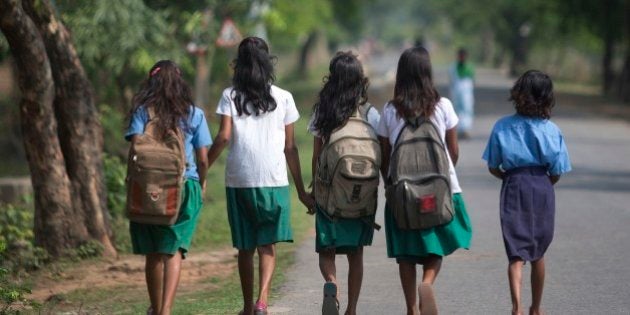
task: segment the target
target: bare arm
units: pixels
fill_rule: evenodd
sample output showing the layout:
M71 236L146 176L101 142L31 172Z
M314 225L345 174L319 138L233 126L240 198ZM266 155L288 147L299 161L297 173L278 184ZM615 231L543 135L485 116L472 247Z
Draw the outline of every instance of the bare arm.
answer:
M497 168L489 168L489 172L494 176L502 180L504 177L504 172Z
M209 150L207 154L207 168L211 167L212 165L220 155L225 147L229 142L231 138L232 124L232 118L229 116L221 116L221 123L219 131L216 136L212 145Z
M205 146L200 148L196 149L196 157L197 171L199 178L199 183L200 183L202 187L202 191L205 195L206 181L206 175L208 168L208 160L207 156L208 150Z
M554 185L555 185L559 180L561 176L559 175L550 175L549 178L553 186Z
M449 154L454 166L457 164L459 152L458 143L457 131L455 127L450 129L446 131L445 137L447 150L448 150Z
M318 159L322 149L323 145L322 140L323 142L322 138L318 137L314 137L313 144L312 168L312 179L315 180L315 175L317 171Z
M380 143L381 151L381 174L387 186L388 175L389 163L390 156L391 146L387 137L383 137L379 136L378 138Z
M295 183L299 199L309 210L313 208L314 204L314 201L311 195L306 192L304 186L301 171L298 149L294 140L294 124L285 125L285 146L284 151L288 166Z

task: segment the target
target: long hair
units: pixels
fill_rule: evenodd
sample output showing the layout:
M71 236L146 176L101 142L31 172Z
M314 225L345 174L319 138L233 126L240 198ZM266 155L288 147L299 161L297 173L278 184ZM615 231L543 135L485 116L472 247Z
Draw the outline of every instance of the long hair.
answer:
M509 101L513 103L518 114L525 116L549 119L551 115L551 110L555 104L555 99L553 91L553 84L551 78L545 73L535 70L529 70L522 75L516 82L510 92L510 96Z
M428 118L433 114L436 104L440 101L440 96L433 83L431 63L428 51L422 47L414 47L404 51L400 58L398 63L394 93L394 98L390 101L396 109L400 118L411 118L419 116Z
M233 88L232 96L239 116L244 114L251 115L252 113L246 104L250 103L255 115L275 110L277 106L275 99L271 95L271 86L275 80L273 65L275 58L269 54L269 50L266 43L263 39L256 37L247 37L240 42L238 49L237 57L234 61L234 75L232 80Z
M175 130L181 126L187 127L192 102L191 89L181 76L181 71L175 63L169 60L160 60L150 70L147 78L143 81L139 90L134 96L132 102L132 107L128 115L128 120L139 107L144 105L147 109L152 108L155 115L159 118L156 122L156 126L159 135L163 136L170 130Z
M320 92L318 101L314 104L313 111L315 119L313 123L314 129L318 131L321 137L326 141L335 129L346 123L349 118L356 110L358 106L367 103L367 94L368 80L364 75L362 65L355 55L350 52L338 52L331 61L329 67L330 73L324 79L324 85Z

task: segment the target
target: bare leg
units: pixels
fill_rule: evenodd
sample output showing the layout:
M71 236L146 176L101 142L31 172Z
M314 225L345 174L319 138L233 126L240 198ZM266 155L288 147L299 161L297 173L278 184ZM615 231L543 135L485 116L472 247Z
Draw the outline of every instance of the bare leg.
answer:
M243 296L243 315L249 315L253 314L253 296L254 274L254 265L253 260L254 250L239 250L238 255L238 266L242 292Z
M181 269L182 255L179 251L173 255L164 255L164 286L162 296L162 307L159 314L164 315L170 315L177 287L179 282Z
M336 276L335 253L335 249L329 250L323 250L319 252L319 265L320 271L323 277L326 282L331 282L336 283Z
M532 304L530 310L530 315L538 315L542 314L541 310L541 306L544 284L545 274L545 270L544 257L536 261L532 262L531 282L532 290Z
M520 295L522 274L523 260L514 260L509 263L508 274L510 289L512 303L513 307L512 310L512 314L522 314L521 307L521 302Z
M362 283L363 273L363 247L359 247L356 252L347 255L349 265L348 282L348 305L345 314L348 315L356 315L358 301Z
M416 267L415 263L407 262L399 262L399 274L402 287L404 293L407 310L407 315L418 315L419 311L418 306L416 302L416 275L417 277Z
M275 245L269 243L269 245L258 246L259 264L259 292L258 301L262 302L267 304L268 300L268 296L270 289L272 277L275 267Z
M150 300L151 306L152 314L159 314L162 306L162 291L164 271L163 254L151 253L146 255L145 262L145 276Z
M434 283L441 268L442 261L442 257L438 256L432 255L425 258L423 265L423 274L422 281L423 283L434 284Z

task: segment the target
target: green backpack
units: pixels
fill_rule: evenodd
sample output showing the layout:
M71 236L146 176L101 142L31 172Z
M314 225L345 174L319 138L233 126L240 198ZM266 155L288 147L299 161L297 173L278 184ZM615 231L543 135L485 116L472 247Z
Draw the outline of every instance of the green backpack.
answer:
M316 202L320 208L325 209L328 215L332 217L349 218L358 218L372 215L376 212L379 181L379 173L381 161L381 152L376 132L367 120L367 114L371 108L371 104L366 104L359 107L356 113L342 126L333 132L324 146L318 159L317 170L314 181L314 195Z

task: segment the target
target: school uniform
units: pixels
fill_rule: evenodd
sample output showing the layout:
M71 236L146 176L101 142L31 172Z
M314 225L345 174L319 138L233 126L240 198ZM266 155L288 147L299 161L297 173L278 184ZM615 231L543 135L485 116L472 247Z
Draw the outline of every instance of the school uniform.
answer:
M472 233L472 229L455 170L447 149L447 154L449 161L449 170L451 189L453 194L454 214L452 221L446 224L422 230L401 230L396 223L387 201L385 209L385 224L386 240L388 257L395 258L399 261L420 262L423 258L430 255L445 256L450 254L459 248L469 249ZM384 108L377 130L379 136L388 138L390 145L394 148L397 136L405 125L405 120L399 116L393 104L387 103ZM436 126L444 144L446 131L457 126L459 120L450 101L446 98L441 98L435 107L434 114L429 118Z
M516 114L502 118L495 123L482 158L486 160L489 168L501 169L505 171L500 198L500 213L502 233L507 256L510 261L517 259L528 261L535 261L543 257L553 238L555 214L555 194L549 175L560 175L571 170L569 155L560 129L548 119L534 118Z
M327 210L316 205L315 223L316 231L316 252L320 252L328 249L335 249L335 254L346 254L355 252L361 247L371 245L373 240L375 215L372 215L361 218L345 218L331 217L327 214ZM371 107L367 114L368 123L376 129L380 118L377 108ZM319 132L313 127L314 119L314 115L309 122L308 130L314 137L320 137Z
M450 95L453 101L455 110L460 120L458 126L458 131L463 132L469 132L471 131L474 118L474 67L469 63L460 64L456 63L449 68L450 90Z
M249 105L251 115L244 114L239 116L233 99L233 87L224 90L216 111L220 115L232 117L232 132L225 172L225 178L228 218L234 247L241 250L251 250L261 245L293 241L292 231L290 223L290 197L286 158L284 154L285 140L285 126L292 124L300 118L292 94L272 84L271 95L277 103L276 110L255 115L250 103Z
M189 249L194 231L196 227L198 216L203 202L195 158L195 150L212 145L212 140L206 119L203 110L197 107L191 106L190 114L187 124L182 123L181 128L185 136L184 140L186 157L185 181L180 209L176 223L170 226L162 226L130 222L130 230L133 254L147 254L151 253L174 254L179 250L184 258ZM125 139L130 141L133 135L142 134L149 118L145 106L140 106L132 115L129 127L125 135Z

